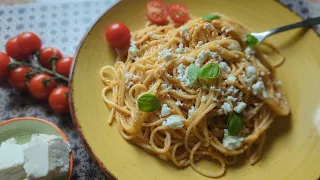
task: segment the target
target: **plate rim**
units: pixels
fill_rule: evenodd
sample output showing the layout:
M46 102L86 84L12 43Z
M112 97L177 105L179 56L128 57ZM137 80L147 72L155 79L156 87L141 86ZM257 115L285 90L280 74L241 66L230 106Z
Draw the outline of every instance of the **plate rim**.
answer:
M110 171L108 169L104 164L97 156L93 151L88 142L86 138L81 130L82 128L80 124L78 123L78 119L76 114L75 112L75 108L73 100L73 89L72 85L75 66L77 61L76 60L78 56L79 52L82 47L84 41L88 35L91 31L97 24L102 18L107 13L113 8L124 2L124 0L116 2L115 2L109 7L99 16L95 19L90 27L86 32L81 39L74 56L74 60L72 63L69 75L69 80L68 84L69 92L69 107L72 121L76 130L77 134L79 135L82 142L89 155L98 166L103 172L110 180L118 180L118 178Z
M48 121L44 119L33 117L17 117L19 118L14 118L0 122L0 127L7 124L14 122L20 121L29 120L40 122L50 126L54 128L61 136L66 142L70 143L67 137L63 131L57 126L51 122ZM71 178L73 170L73 154L71 150L69 157L69 167L68 180L71 180Z

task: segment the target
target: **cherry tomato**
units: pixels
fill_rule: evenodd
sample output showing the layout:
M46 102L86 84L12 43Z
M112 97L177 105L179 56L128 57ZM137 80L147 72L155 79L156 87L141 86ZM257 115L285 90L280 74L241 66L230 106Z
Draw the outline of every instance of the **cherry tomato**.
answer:
M105 36L110 45L114 48L124 49L125 48L129 47L130 43L131 34L129 29L125 24L117 22L111 24L106 28L105 35Z
M47 100L49 95L56 86L56 82L54 79L50 79L53 77L45 73L40 73L42 74L38 74L33 77L32 78L29 83L29 90L32 95L33 96L37 99L42 100Z
M18 61L22 61L23 59L22 54L21 56L17 41L17 37L12 37L14 38L9 39L7 43L6 44L6 51L9 56L14 59Z
M172 4L168 7L169 13L170 18L176 23L181 25L187 22L190 18L187 7L183 4L177 3L173 4Z
M69 89L66 87L57 87L50 93L49 100L49 104L50 106L55 112L60 113L67 113L69 112L69 108L68 97Z
M39 37L35 34L31 32L24 32L17 37L17 41L20 53L23 57L27 57L31 55L36 51L40 50L42 43Z
M8 64L10 63L10 59L8 55L4 53L0 52L0 80L3 80L7 78L8 76Z
M28 89L26 74L29 72L32 72L32 69L29 67L25 66L21 66L14 69L9 72L9 76L8 80L11 86L20 91L27 91Z
M42 66L48 69L52 69L52 65L51 60L52 58L56 58L57 60L61 58L62 58L62 56L61 52L57 49L53 47L45 47L47 48L42 48L40 51L40 61L39 61Z
M59 59L56 64L56 71L60 74L66 77L69 77L69 73L72 65L73 58L71 57L64 57L60 59Z
M147 11L146 13L149 20L154 24L163 25L168 23L167 19L168 13L166 4L160 0L152 0L154 1L150 1L147 5Z

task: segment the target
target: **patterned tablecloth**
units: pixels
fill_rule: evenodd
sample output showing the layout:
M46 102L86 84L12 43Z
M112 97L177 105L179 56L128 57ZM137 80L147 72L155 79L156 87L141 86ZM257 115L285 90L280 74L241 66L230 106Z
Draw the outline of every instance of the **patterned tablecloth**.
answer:
M24 31L32 31L41 36L44 46L51 46L59 48L65 56L72 56L74 53L82 37L96 19L107 9L119 0L63 0L55 1L39 0L33 3L23 4L19 4L12 6L0 6L0 51L4 51L4 45L8 39ZM107 179L102 172L96 165L89 156L73 126L70 116L64 116L56 114L52 111L46 102L40 102L31 97L28 93L20 93L11 88L7 82L0 82L0 122L17 117L31 116L45 119L59 126L66 134L70 141L74 155L74 166L72 179L83 179L87 180L98 179ZM320 0L310 0L307 2L299 0L280 0L280 2L293 10L303 18L320 16ZM320 34L319 25L317 29Z

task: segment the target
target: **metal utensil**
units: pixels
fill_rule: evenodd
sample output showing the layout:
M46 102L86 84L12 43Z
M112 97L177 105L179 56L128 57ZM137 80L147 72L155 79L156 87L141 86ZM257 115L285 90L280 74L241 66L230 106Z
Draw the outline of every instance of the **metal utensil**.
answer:
M300 27L305 27L320 24L320 17L315 17L317 18L310 18L300 22L287 25L273 29L266 31L258 33L256 33L254 32L250 34L252 35L258 39L259 43L260 43L267 37L277 33L289 30Z

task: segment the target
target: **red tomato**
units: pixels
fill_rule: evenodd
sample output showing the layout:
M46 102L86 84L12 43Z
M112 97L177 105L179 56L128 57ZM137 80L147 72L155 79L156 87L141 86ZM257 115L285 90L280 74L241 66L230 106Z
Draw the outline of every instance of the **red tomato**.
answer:
M25 66L21 66L14 69L9 72L9 76L8 80L11 86L20 91L27 91L28 89L26 74L29 72L32 72L32 69L29 67Z
M125 24L117 22L111 24L106 28L105 35L105 36L110 45L114 48L124 49L125 48L129 47L130 43L131 34L129 29Z
M154 1L150 1L147 5L147 11L146 13L149 20L154 24L163 25L168 23L167 19L168 13L166 4L160 0L152 0Z
M68 97L69 89L66 87L56 87L51 93L49 97L49 104L50 106L55 112L60 113L67 113L69 112L69 108Z
M42 48L40 51L40 61L39 61L42 66L48 69L52 69L52 65L51 60L52 58L56 58L57 61L58 59L62 58L62 56L61 52L57 49L53 47L45 47L47 48Z
M65 57L60 59L59 59L56 64L56 71L60 74L66 77L69 77L69 73L72 65L73 58L71 57Z
M42 74L38 74L33 77L32 78L29 83L29 90L32 95L33 96L37 99L42 100L47 100L49 95L56 86L56 81L53 79L50 80L51 76L45 73L40 73ZM50 81L45 81L48 80Z
M0 52L0 80L3 80L7 78L8 76L8 64L10 63L10 59L8 55L4 53Z
M6 51L9 56L14 59L18 61L22 61L23 59L22 54L21 56L17 41L17 37L12 37L14 38L9 39L7 43L6 44Z
M20 53L23 57L27 57L31 55L36 51L39 51L41 47L42 43L39 37L35 34L31 32L24 32L17 37L17 41Z
M170 18L176 23L181 25L187 22L190 18L187 7L183 4L175 3L176 4L172 4L168 7L169 13Z

